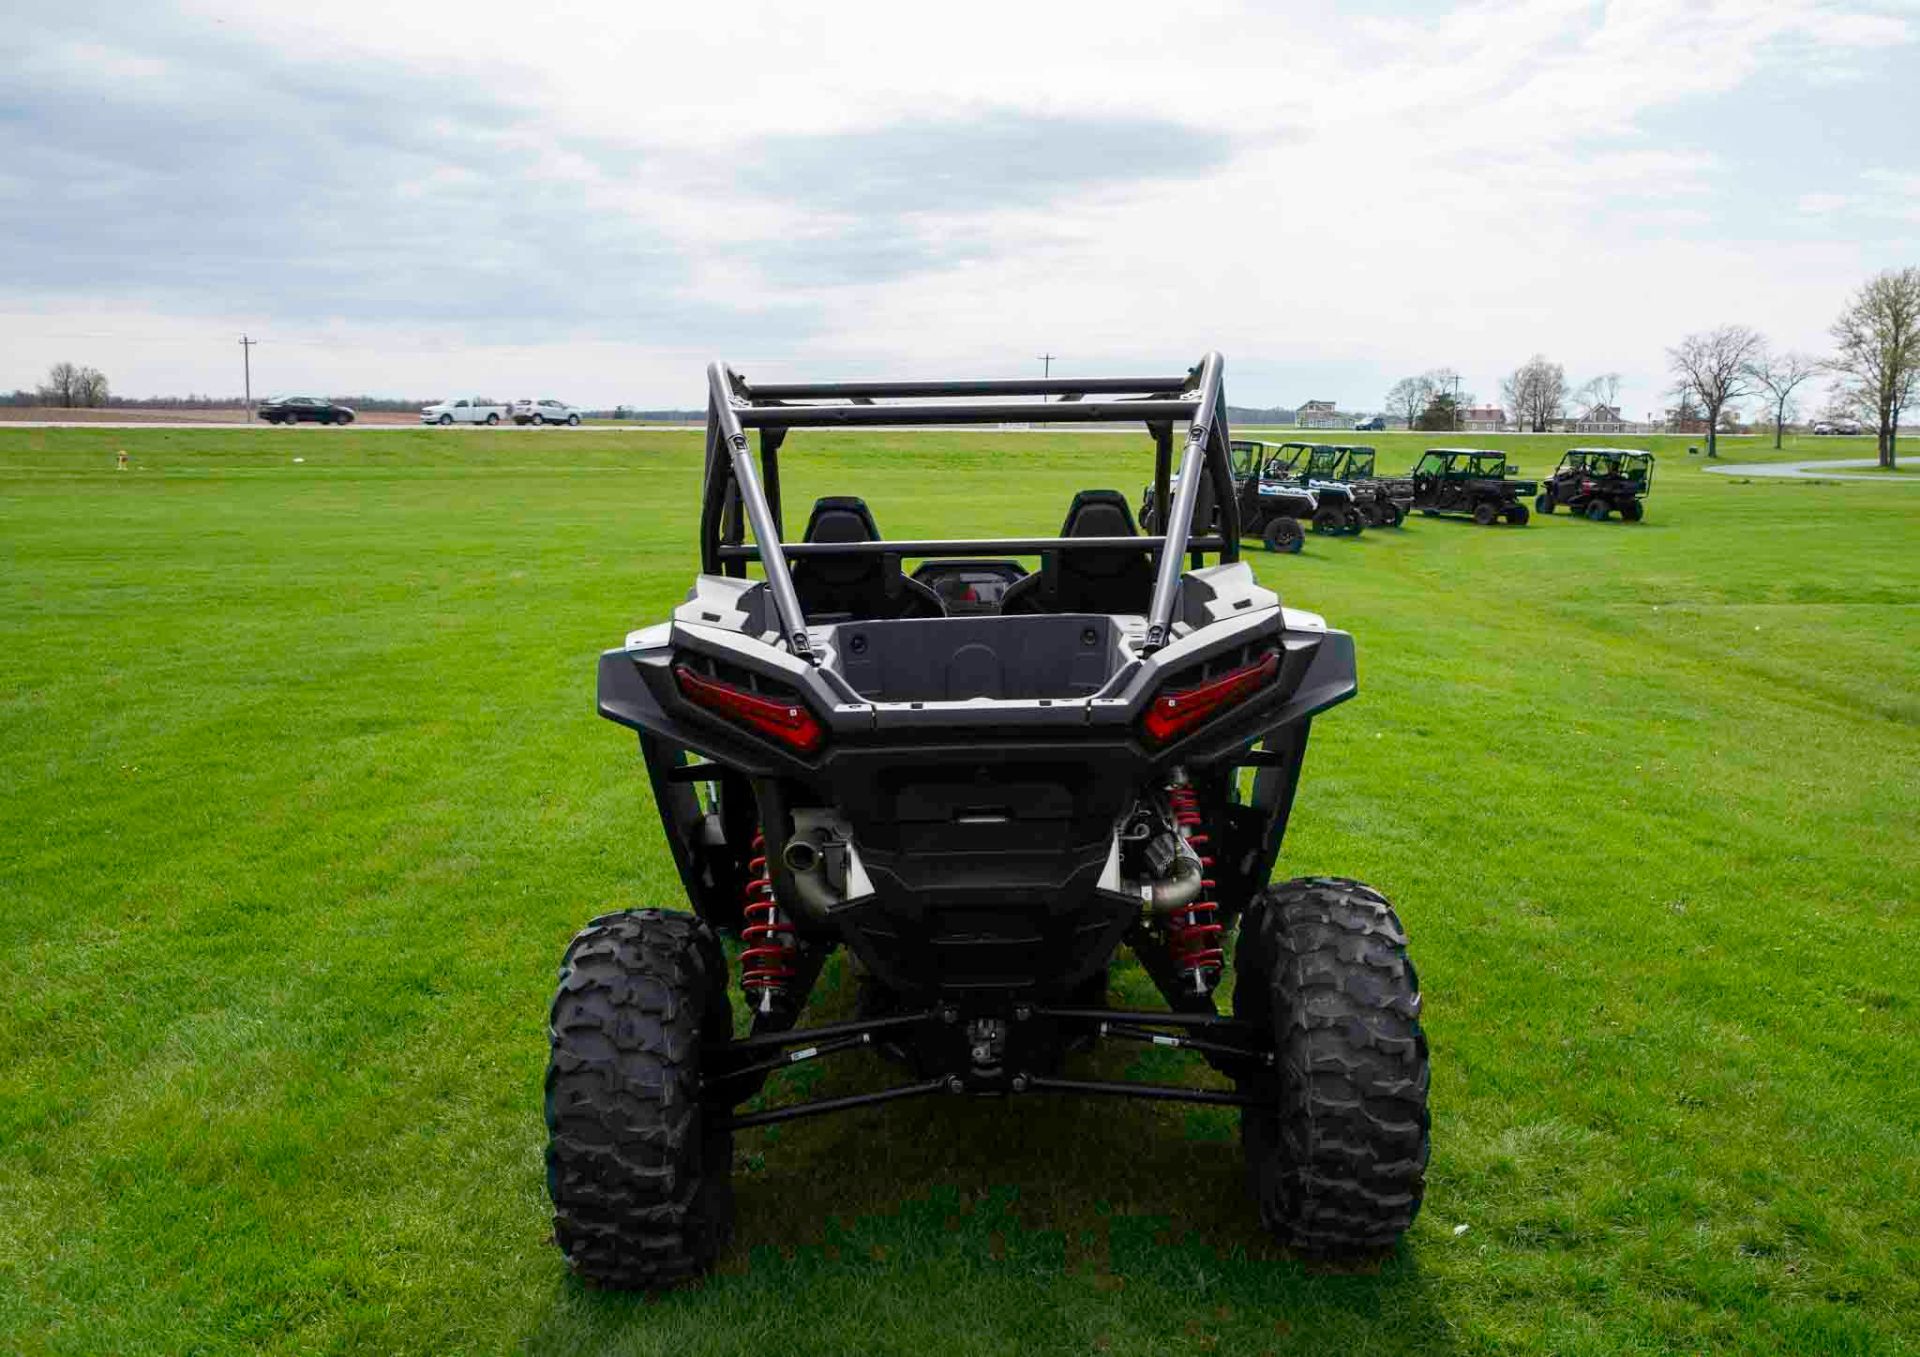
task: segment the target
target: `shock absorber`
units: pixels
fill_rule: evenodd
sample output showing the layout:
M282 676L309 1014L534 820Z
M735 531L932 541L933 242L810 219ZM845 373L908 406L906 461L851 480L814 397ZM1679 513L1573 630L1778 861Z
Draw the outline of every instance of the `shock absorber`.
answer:
M763 833L756 831L751 843L743 907L742 939L745 945L740 955L741 987L753 1009L763 1013L771 1012L795 973L794 962L796 948L791 924L787 921L774 896Z
M1175 828L1200 860L1202 875L1199 899L1167 916L1168 948L1194 994L1209 995L1217 983L1223 966L1223 948L1218 944L1224 926L1217 921L1218 903L1209 897L1217 884L1211 874L1215 863L1198 796L1190 784L1183 781L1169 787L1168 800Z

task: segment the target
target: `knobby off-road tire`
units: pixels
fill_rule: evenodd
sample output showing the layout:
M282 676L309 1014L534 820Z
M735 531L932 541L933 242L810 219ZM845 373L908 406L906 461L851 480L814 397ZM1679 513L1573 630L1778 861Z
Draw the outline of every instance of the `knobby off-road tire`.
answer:
M1302 549L1305 535L1297 520L1286 517L1276 517L1268 522L1263 534L1263 541L1267 551L1297 555Z
M1235 1016L1273 1033L1278 1063L1273 1073L1246 1080L1243 1087L1273 1098L1272 1105L1243 1111L1242 1136L1252 1191L1264 1223L1281 1243L1315 1255L1332 1256L1390 1248L1411 1225L1420 1208L1429 1153L1428 1049L1419 1021L1421 998L1404 931L1387 899L1358 881L1314 877L1271 886L1256 899L1244 917L1236 959Z
M1524 526L1528 523L1530 515L1527 505L1516 503L1507 507L1504 514L1506 521L1513 526Z
M1324 535L1336 535L1345 532L1346 518L1344 511L1329 507L1318 509L1312 518L1312 527L1315 532Z
M1482 501L1474 506L1472 516L1475 523L1481 526L1491 526L1496 520L1499 512L1496 506L1488 501Z
M1629 501L1621 504L1619 511L1621 517L1625 522L1636 523L1642 520L1644 513L1643 505L1637 501Z
M1536 496L1534 505L1535 511L1543 515L1551 515L1555 506L1555 501L1552 496L1543 493Z
M700 1079L703 1054L732 1036L724 955L712 930L692 915L651 909L603 915L578 934L566 950L550 1020L551 1053L545 1087L548 1180L556 1242L575 1271L590 1283L617 1288L664 1288L705 1272L731 1235L731 1131L715 1126L728 1110L701 1104Z
M1590 521L1597 522L1605 521L1609 517L1610 508L1606 502L1599 500L1593 500L1586 508L1585 515Z

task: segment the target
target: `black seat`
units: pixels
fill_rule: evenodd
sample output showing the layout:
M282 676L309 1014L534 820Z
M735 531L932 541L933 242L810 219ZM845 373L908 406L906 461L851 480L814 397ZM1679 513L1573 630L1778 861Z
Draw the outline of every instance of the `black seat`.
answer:
M1010 586L1001 603L1002 614L1050 613L1143 614L1149 609L1155 581L1154 557L1146 548L1050 552L1044 557L1042 569ZM1084 490L1076 494L1059 534L1064 538L1133 537L1138 535L1126 498L1116 490Z
M935 591L903 574L898 556L873 555L863 556L795 558L791 566L792 581L808 621L873 620L946 616L945 609ZM813 506L802 541L829 543L882 541L872 513L860 497L821 497Z

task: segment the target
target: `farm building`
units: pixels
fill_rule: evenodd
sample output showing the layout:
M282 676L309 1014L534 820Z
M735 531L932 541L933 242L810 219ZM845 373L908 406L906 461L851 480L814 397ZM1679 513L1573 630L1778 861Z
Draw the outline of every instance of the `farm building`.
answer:
M1565 432L1583 434L1620 433L1635 431L1617 407L1598 402L1582 414L1568 418L1565 422Z
M1310 400L1298 407L1297 427L1308 428L1342 428L1345 422L1339 414L1334 401Z

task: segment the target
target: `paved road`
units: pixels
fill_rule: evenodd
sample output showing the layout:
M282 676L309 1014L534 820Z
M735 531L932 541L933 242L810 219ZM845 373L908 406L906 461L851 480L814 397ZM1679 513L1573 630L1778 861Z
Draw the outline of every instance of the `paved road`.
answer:
M305 430L316 436L343 433L425 429L444 435L514 431L573 434L642 431L702 433L703 424L586 424L575 427L550 424L542 426L429 425L414 423L373 423L357 421L347 426L296 425L282 431ZM263 423L217 422L0 420L0 431L13 429L198 430L265 430L277 427ZM1038 425L1020 424L965 426L970 432L992 434L1037 433L1067 433L1140 434L1140 424L1087 424L1051 423ZM955 425L859 425L831 426L806 431L827 433L906 432L949 433Z
M1869 467L1877 465L1875 458L1861 459L1817 459L1786 463L1710 465L1703 469L1709 473L1774 478L1868 481L1885 484L1920 483L1920 475L1904 481L1900 477L1883 474L1861 474L1832 471L1828 468Z

